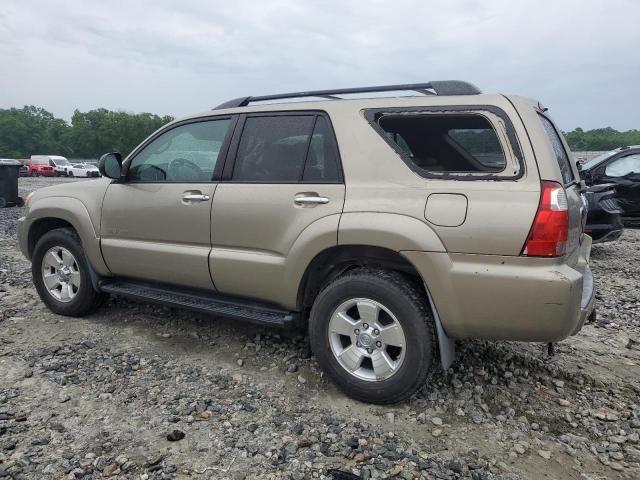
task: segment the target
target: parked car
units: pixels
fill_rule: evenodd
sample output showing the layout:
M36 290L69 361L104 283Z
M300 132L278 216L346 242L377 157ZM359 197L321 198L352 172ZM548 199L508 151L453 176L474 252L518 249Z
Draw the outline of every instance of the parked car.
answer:
M99 169L95 166L90 164L84 163L77 163L73 164L66 168L68 176L85 177L99 177L100 173Z
M49 165L49 159L45 157L37 156L32 156L27 162L28 172L30 176L54 176L55 172L54 168Z
M29 159L18 159L18 161L22 164L20 168L19 169L19 176L22 177L29 176L29 171L27 166L28 160Z
M616 199L616 192L614 184L598 184L590 186L585 195L587 200L588 210L585 232L591 236L594 243L606 242L616 240L622 235L624 228L622 217L622 211L618 205Z
M99 166L106 179L42 188L28 196L26 215L18 221L19 245L32 264L33 281L42 301L57 314L80 316L97 309L106 294L116 294L284 328L305 326L313 351L321 367L347 394L366 402L389 403L405 399L421 387L437 364L447 369L454 358L454 340L475 338L553 342L577 333L594 308L593 279L589 265L591 238L582 232L586 215L577 168L562 134L542 107L524 97L481 93L475 86L458 80L285 94L231 100L212 110L171 122L150 136L123 160L116 152L102 156ZM411 90L415 96L343 99L346 95Z
M616 189L616 199L624 217L640 217L640 145L622 147L603 154L581 165L581 175L587 185L608 184L614 184Z
M68 176L68 168L71 167L71 163L66 157L54 155L50 155L49 158L49 162L52 167L54 167L55 172L57 176Z

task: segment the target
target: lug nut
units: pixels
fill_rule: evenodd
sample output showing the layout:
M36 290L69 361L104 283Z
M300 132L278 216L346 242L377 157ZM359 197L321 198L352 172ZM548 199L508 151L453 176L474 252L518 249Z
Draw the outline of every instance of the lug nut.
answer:
M359 335L360 331L359 329L355 329L354 332L356 335Z
M379 335L380 331L376 328L373 333L376 335Z
M359 349L361 346L360 342L356 342L356 345Z
M367 351L369 354L373 353L373 350L370 348L368 348Z
M379 341L378 342L377 340L376 345L379 349L382 345L383 344Z
M364 325L363 323L363 329L367 330L369 327L369 325L365 323Z

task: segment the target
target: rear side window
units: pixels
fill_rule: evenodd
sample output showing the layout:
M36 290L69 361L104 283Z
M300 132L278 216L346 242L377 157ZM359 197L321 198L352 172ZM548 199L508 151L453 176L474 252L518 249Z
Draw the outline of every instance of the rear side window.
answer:
M550 142L560 169L564 185L572 183L574 179L569 157L563 145L558 133L552 123L546 117L539 115L541 121Z
M379 120L379 125L386 135L410 160L416 167L429 172L458 173L470 172L475 173L495 173L503 171L506 167L506 158L496 132L489 121L481 115L468 114L460 115L450 114L446 115L384 115Z
M232 179L241 182L278 183L310 182L317 183L334 183L340 180L335 142L332 131L324 117L317 115L280 115L248 117L245 122L237 153Z

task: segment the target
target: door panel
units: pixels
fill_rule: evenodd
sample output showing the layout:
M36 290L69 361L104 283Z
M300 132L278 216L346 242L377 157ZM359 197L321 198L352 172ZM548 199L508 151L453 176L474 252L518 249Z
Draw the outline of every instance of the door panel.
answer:
M171 183L116 183L109 186L104 200L101 230L103 234L101 244L103 255L109 268L115 275L201 288L214 289L207 262L210 249L210 215L216 184L210 183L191 183L187 184ZM204 195L210 199L189 199L187 196Z
M337 232L339 217L343 207L345 186L340 184L241 184L228 183L219 185L216 191L212 215L212 250L210 258L210 267L217 288L224 293L254 297L293 308L291 286L288 277L299 271L293 264L307 257L337 244ZM300 251L296 241L309 229L314 229L313 239L304 239L305 246L317 239L313 244L314 253ZM307 198L326 203L300 203L301 197Z
M210 289L215 289L209 270L208 257L211 247L211 210L216 184L213 180L219 177L236 117L197 118L196 119L169 125L146 142L124 163L126 181L112 183L107 190L103 204L101 226L101 247L106 264L115 275L178 285Z

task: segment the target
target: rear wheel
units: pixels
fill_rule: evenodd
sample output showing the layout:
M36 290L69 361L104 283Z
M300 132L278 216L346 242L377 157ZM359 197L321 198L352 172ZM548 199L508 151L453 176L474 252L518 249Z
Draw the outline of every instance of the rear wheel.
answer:
M40 298L54 313L70 316L81 316L92 312L103 302L104 295L94 289L89 272L89 267L80 240L74 231L67 228L48 231L37 243L34 250L32 261L32 271L33 281Z
M310 338L312 349L318 362L324 370L345 393L361 401L384 404L398 402L409 397L424 384L435 362L436 339L432 317L425 294L411 279L399 273L379 270L358 269L343 275L323 289L314 303L310 317Z

